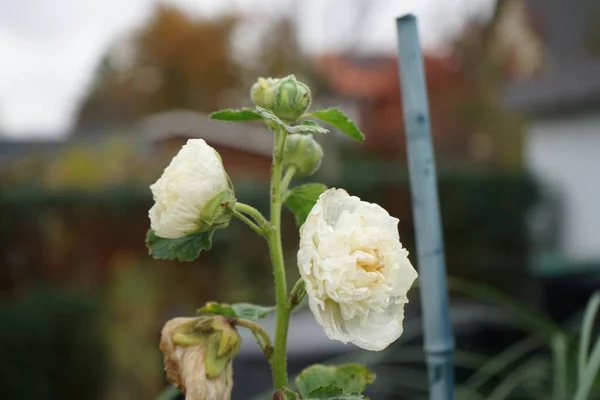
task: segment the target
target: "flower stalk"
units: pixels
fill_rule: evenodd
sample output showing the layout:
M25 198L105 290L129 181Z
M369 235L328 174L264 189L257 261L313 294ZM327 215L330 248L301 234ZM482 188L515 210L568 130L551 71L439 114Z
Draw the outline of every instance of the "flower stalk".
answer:
M252 229L261 236L266 237L270 229L270 223L264 218L260 212L253 207L243 203L238 203L235 204L233 215L240 220L245 223Z
M273 346L269 334L260 324L253 321L248 320L240 318L236 318L231 320L232 326L241 326L250 330L254 335L266 358L269 360L271 359L273 351Z
M275 390L286 387L288 383L286 347L290 312L283 254L281 236L281 220L282 194L286 189L282 183L282 153L287 133L282 129L276 129L272 165L271 192L271 228L267 237L273 268L277 309L274 352L271 362L274 386Z
M292 310L300 304L304 298L306 294L305 282L301 277L296 283L292 289L290 293L289 298L290 307Z

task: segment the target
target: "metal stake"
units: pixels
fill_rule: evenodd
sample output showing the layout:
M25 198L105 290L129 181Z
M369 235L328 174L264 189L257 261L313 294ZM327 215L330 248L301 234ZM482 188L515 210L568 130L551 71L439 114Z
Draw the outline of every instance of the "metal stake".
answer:
M424 347L427 357L430 392L430 400L453 400L454 390L453 355L454 343L449 311L443 240L441 225L434 158L429 117L428 102L422 52L419 41L416 17L410 14L397 19L399 72L401 80L400 87L403 102L413 214L415 227L421 302L423 311L424 331Z

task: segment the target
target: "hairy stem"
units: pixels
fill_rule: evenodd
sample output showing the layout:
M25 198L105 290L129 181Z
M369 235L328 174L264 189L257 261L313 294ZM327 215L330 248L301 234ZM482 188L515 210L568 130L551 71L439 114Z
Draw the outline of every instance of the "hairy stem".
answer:
M267 236L273 268L277 309L274 352L271 362L274 388L281 389L287 386L288 382L286 350L287 352L287 339L290 311L281 238L281 213L282 191L282 153L287 133L281 129L275 129L275 140L272 164L271 193L271 228Z
M281 183L281 191L282 197L281 201L284 202L285 200L287 190L292 179L295 174L296 170L297 170L295 166L289 166L285 172L284 176Z
M305 282L301 277L296 283L292 289L289 295L289 299L290 307L292 310L301 303L304 298L306 293L305 286Z
M268 332L258 323L253 321L248 320L239 318L236 318L231 321L233 325L241 326L251 330L267 359L271 358L273 350L271 339Z
M234 216L240 220L245 223L259 235L264 237L266 235L263 231L258 225L245 215L240 212L236 210L235 210L233 214Z
M235 207L235 211L239 213L243 214L252 218L254 223L262 230L266 233L266 232L270 226L269 222L266 219L257 209L249 205L240 202L236 202Z

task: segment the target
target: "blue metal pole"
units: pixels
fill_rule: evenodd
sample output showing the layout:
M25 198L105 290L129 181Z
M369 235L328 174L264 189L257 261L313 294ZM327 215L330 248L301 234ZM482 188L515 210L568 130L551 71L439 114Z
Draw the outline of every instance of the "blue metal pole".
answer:
M400 82L400 90L402 95L408 155L410 185L415 228L421 299L424 329L424 346L427 358L431 400L453 400L454 390L453 355L454 343L449 311L443 240L441 225L434 158L430 127L427 92L424 71L422 51L420 47L416 17L410 14L397 19L398 51Z

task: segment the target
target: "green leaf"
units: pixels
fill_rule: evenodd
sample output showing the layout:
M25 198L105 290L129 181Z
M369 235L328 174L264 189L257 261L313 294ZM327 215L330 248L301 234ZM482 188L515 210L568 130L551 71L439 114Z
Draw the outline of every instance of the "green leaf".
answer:
M592 398L591 393L594 384L600 376L600 334L596 339L588 359L584 366L583 370L579 371L578 382L574 399L581 400ZM582 337L582 341L586 347L589 345L589 338L584 337L589 333L591 336L595 317L598 310L598 303L600 303L600 292L595 292L591 299L590 299L586 308L584 319Z
M269 307L262 306L249 303L237 303L232 305L233 309L239 318L255 321L265 317L276 310L276 307L273 306Z
M253 321L263 318L276 309L276 307L268 307L247 303L226 304L226 303L209 302L204 306L196 311L198 315L212 314L213 315L221 315L230 318L240 318Z
M243 108L241 109L229 109L221 110L211 113L209 116L210 119L225 121L230 121L237 122L244 121L257 120L262 119L262 116L254 110L249 108Z
M333 385L326 385L320 387L308 394L308 399L330 399L333 397L337 397L343 395L343 391L340 387Z
M587 358L591 340L593 333L594 322L600 309L600 291L595 292L587 304L587 306L584 315L581 328L581 337L579 345L578 360L578 378L580 384L583 377L583 372L585 369L587 362Z
M289 389L284 387L282 390L283 395L284 393L285 399L286 400L300 400L300 395L297 393ZM276 398L274 397L273 397L274 399Z
M330 108L325 110L320 110L314 111L306 115L314 117L335 127L346 134L350 138L359 142L363 142L365 138L364 134L360 131L353 121L352 121L340 110L336 108Z
M149 230L146 236L146 245L149 250L149 254L156 259L168 260L191 261L196 260L202 250L210 250L212 246L212 237L215 230L211 230L187 235L180 238L172 239L162 238L156 235L153 230Z
M286 125L287 131L291 133L310 134L324 134L329 133L328 129L322 127L313 121L305 121L302 123L297 125L291 126Z
M198 227L203 230L223 228L227 227L232 217L236 199L232 189L229 188L216 195L207 202L201 211L200 215L197 222Z
M319 124L314 121L310 120L304 120L306 121L302 121L299 125L314 126L320 126Z
M319 183L311 183L295 187L289 190L285 200L285 203L295 215L297 225L300 226L304 223L307 217L321 194L328 189L326 185Z
M314 365L304 369L295 381L301 395L305 397L319 390L323 387L333 386L341 389L343 394L349 394L362 393L367 385L371 383L375 380L375 375L366 366L352 363L336 366Z
M366 398L358 393L345 393L340 387L333 385L326 385L318 388L310 393L307 397L308 400L361 400Z
M330 394L325 391L321 393L318 393L319 389L308 396L307 400L365 400L366 398L359 394ZM335 389L335 386L326 386L325 388L334 387Z
M292 126L288 125L271 112L268 110L258 106L256 106L256 111L262 118L275 124L281 127L290 133L310 134L317 133L327 133L330 131L322 127L312 121L303 121L306 122L312 122L314 123L302 123L298 125Z
M483 386L493 379L501 375L502 372L515 365L542 345L541 339L537 336L530 336L506 348L490 359L486 362L469 377L461 387L464 392L472 394L478 393Z

